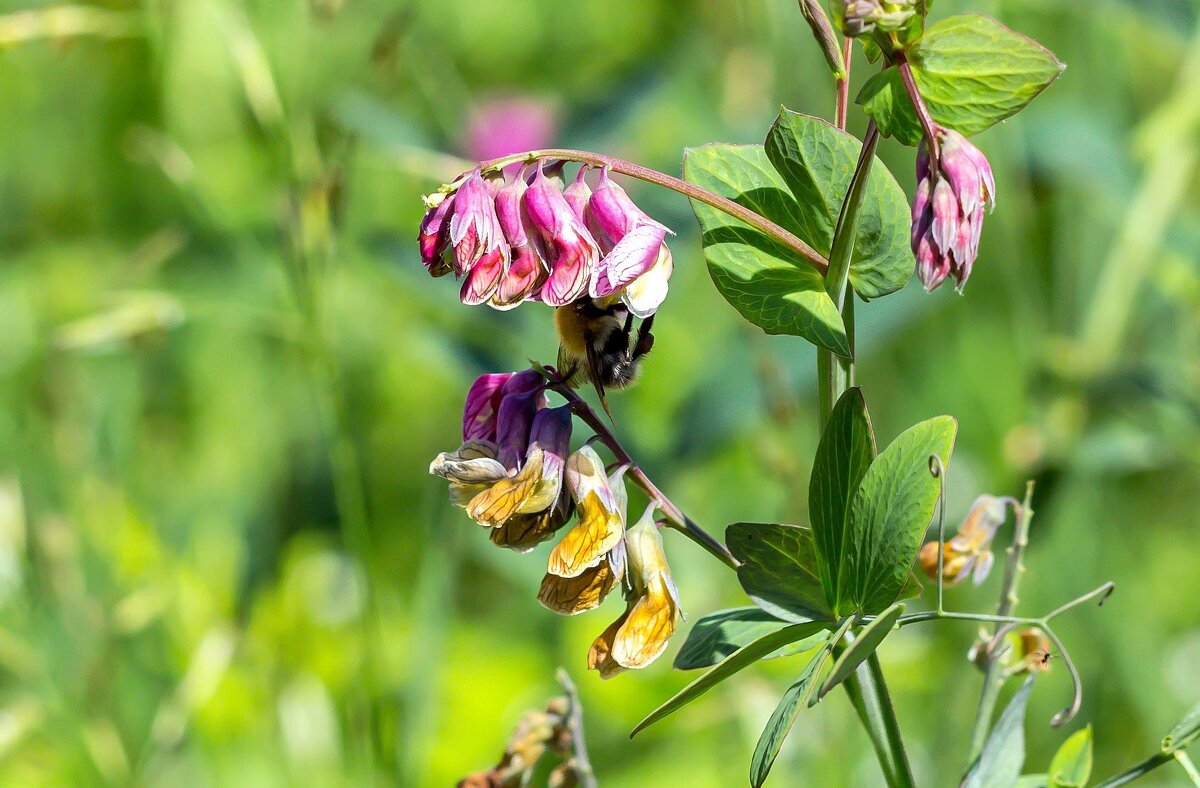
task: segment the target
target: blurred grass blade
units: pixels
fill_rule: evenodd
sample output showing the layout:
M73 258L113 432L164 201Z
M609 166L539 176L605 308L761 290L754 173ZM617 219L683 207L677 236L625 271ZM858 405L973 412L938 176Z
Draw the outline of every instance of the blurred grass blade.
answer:
M133 37L140 34L136 15L80 5L60 5L41 9L18 11L0 16L0 49L17 46L43 39L66 39L88 35L111 38Z

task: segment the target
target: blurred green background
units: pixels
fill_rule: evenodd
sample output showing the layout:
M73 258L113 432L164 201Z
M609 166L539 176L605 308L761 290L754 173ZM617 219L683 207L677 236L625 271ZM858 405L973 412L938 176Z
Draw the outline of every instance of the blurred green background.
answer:
M473 376L554 358L550 311L534 303L509 313L459 306L454 284L425 277L414 245L422 195L455 175L480 144L467 130L490 102L515 95L538 105L553 145L599 149L677 174L683 147L714 141L759 142L779 105L829 117L834 99L828 74L792 0L121 0L73 5L0 1L0 784L443 785L494 762L519 714L555 694L554 667L566 665L579 685L601 785L743 785L757 734L797 666L780 660L754 668L631 742L629 728L692 677L669 669L673 649L651 668L604 682L584 670L587 645L621 610L619 599L574 619L554 617L534 599L547 547L525 557L495 549L426 471L434 454L457 447L462 395ZM1020 494L1027 478L1037 479L1036 515L1020 609L1035 614L1111 578L1118 590L1104 609L1083 608L1060 625L1088 689L1079 721L1095 725L1098 777L1145 757L1200 692L1200 183L1200 8L1190 0L938 0L934 16L983 11L1040 40L1070 67L1023 115L976 138L994 165L999 195L966 296L910 288L860 309L860 376L882 441L922 418L950 412L962 422L947 497L952 524L978 493ZM625 184L647 210L676 230L673 289L655 324L659 342L637 389L612 397L618 432L670 496L713 533L741 519L802 521L815 431L814 349L795 338L765 337L724 304L707 279L689 206L680 196ZM952 623L905 628L881 653L921 784L952 785L962 770L981 676L964 660L974 627ZM879 770L849 705L840 693L801 717L774 770L774 785L880 785ZM745 602L731 573L679 536L667 533L667 549L689 618ZM1059 665L1036 686L1029 718L1029 770L1041 771L1065 734L1046 725L1071 692ZM950 591L951 606L981 610L995 605L999 571L981 588ZM886 140L881 155L911 191L912 152ZM1144 784L1182 784L1182 774L1164 768Z

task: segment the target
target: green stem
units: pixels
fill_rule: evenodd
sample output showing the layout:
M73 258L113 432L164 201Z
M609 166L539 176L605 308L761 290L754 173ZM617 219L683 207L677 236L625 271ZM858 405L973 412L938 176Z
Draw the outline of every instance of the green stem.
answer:
M877 654L872 652L866 663L873 680L872 684L875 688L880 709L883 727L890 752L892 764L895 770L893 784L902 788L913 788L915 782L908 761L907 755L892 702Z
M1013 540L1007 551L1005 571L1000 598L997 608L997 616L1010 616L1018 600L1017 593L1020 579L1024 572L1023 555L1028 542L1029 529L1034 511L1031 505L1034 483L1029 481L1017 521ZM995 707L1006 675L999 654L987 654L984 667L985 675L971 735L968 763L973 763L978 757L986 741Z
M1185 751L1181 750L1176 750L1172 755L1188 776L1194 786L1200 787L1200 772Z
M578 162L597 167L606 167L613 171L670 189L730 215L761 231L790 249L824 275L829 266L828 261L818 252L792 233L765 217L733 201L676 177L624 160L602 154L572 149L539 149L515 154L479 163L482 171L497 170L515 163L530 163L541 160L557 160ZM459 180L443 187L440 191L447 192L457 188Z
M740 564L722 542L705 531L693 521L655 485L594 410L572 389L561 382L556 373L549 368L542 368L552 381L551 388L565 398L575 414L587 424L612 453L617 461L627 467L626 477L641 489L652 500L658 503L669 525L716 557L735 571Z
M1093 788L1112 788L1130 783L1159 767L1174 760L1172 756L1160 752L1152 755L1143 761L1116 775L1096 784Z
M879 137L877 128L872 121L868 126L858 161L837 222L829 260L829 268L825 276L826 290L842 314L851 354L844 357L824 349L818 350L818 368L820 425L822 429L837 400L843 392L853 384L854 372L854 318L853 295L849 285L849 273L861 206Z
M818 352L819 406L820 422L822 430L836 401L853 382L854 315L853 298L848 282L850 265L861 207L879 135L875 124L871 121L864 139L859 159L840 212L833 239L828 270L825 277L827 292L842 313L851 353L848 357L837 357L832 352L823 350ZM885 679L877 657L873 654L867 661L865 670L856 671L846 682L846 689L872 742L886 781L892 788L910 788L914 782ZM839 111L839 120L845 115Z
M873 677L868 666L863 663L847 679L843 685L860 720L869 737L887 784L893 787L897 782L895 766L885 731L886 726L879 703L880 693L874 685Z

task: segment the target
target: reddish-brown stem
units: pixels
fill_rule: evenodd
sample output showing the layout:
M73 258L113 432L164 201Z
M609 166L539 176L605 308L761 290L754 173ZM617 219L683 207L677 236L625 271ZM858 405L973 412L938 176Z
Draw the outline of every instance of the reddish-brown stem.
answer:
M602 154L572 149L542 149L515 154L479 163L483 171L499 169L518 162L531 163L540 160L559 160L579 162L596 167L607 167L612 171L671 189L732 216L759 230L788 248L824 275L828 267L826 258L794 234L767 218L733 201L676 177L627 161ZM457 186L456 181L449 188Z
M844 40L842 53L845 74L843 78L836 80L835 124L838 129L845 130L847 122L847 111L849 100L849 90L851 66L853 51L853 39L848 37Z
M557 371L550 367L543 367L543 371L550 382L549 387L565 398L575 414L592 429L601 442L611 451L618 463L627 467L626 477L642 490L650 499L658 504L669 525L705 549L731 568L736 569L740 564L724 544L697 525L654 484L590 405L568 386L560 381Z
M901 76L907 92L916 112L925 134L932 162L939 161L939 147L937 137L938 126L933 120L917 85L910 65L903 51L899 49L895 54L895 62Z

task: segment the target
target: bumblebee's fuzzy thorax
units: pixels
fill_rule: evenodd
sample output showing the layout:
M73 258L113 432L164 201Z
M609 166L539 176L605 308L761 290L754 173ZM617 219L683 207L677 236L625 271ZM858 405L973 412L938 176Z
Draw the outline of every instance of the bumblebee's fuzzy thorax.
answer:
M555 315L556 326L560 339L559 369L570 386L588 380L594 383L603 403L605 388L621 389L630 386L637 378L641 358L650 350L654 338L650 331L652 318L644 319L635 334L633 328L633 315L620 303L603 306L589 299L583 300L558 308Z

